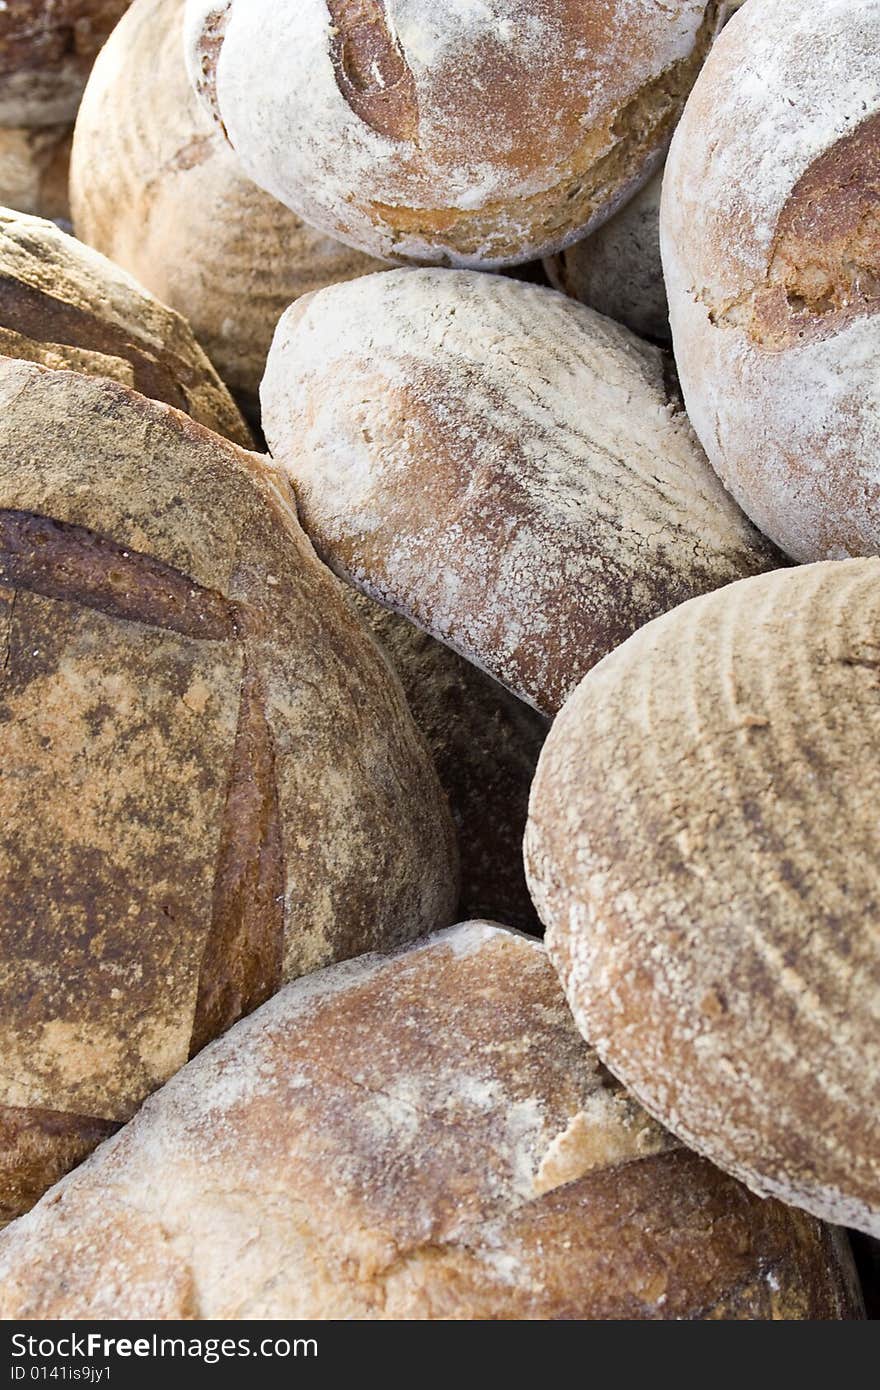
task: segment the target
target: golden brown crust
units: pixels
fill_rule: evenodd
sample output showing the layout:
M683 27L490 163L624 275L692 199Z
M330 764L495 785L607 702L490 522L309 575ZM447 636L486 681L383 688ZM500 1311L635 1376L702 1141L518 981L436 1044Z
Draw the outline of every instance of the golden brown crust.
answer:
M330 56L337 86L355 115L378 133L396 141L414 141L418 133L418 104L413 76L395 36L391 30L382 0L327 0L332 26L330 40Z
M453 833L444 799L407 713L402 693L372 643L350 617L297 526L290 502L267 464L169 410L110 382L0 360L0 807L5 830L0 847L0 1046L4 1059L0 1105L122 1121L207 1038L265 999L280 981L352 953L406 939L453 910L456 892Z
M111 377L150 397L185 411L199 422L249 448L253 441L245 422L183 319L147 294L121 270L48 222L0 209L0 355Z
M614 1083L576 1033L552 970L539 944L496 927L471 922L391 958L366 958L311 977L286 990L177 1076L123 1132L0 1239L0 1314L4 1317L118 1317L453 1319L748 1318L836 1319L861 1316L849 1256L830 1232L802 1214L757 1198L705 1162L677 1147Z
M131 0L16 0L0 9L0 125L21 126L43 126L74 118L80 94L96 54Z

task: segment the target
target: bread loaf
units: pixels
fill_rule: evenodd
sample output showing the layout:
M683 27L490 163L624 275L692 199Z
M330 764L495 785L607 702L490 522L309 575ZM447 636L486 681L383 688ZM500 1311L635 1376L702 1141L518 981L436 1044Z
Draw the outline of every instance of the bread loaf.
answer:
M552 286L625 325L641 336L664 342L669 340L668 308L660 254L659 213L663 176L660 170L642 190L593 235L582 239L546 262L546 270Z
M6 1319L465 1319L841 1318L858 1316L850 1258L838 1236L802 1214L757 1199L702 1160L675 1146L611 1080L578 1037L541 945L497 927L469 922L394 957L366 957L293 984L175 1077L122 1132L0 1238L0 1316Z
M542 931L525 880L522 856L529 792L540 750L548 730L548 722L478 668L395 613L385 609L346 584L342 588L349 605L369 626L399 675L416 724L428 742L441 783L448 797L459 837L461 864L460 914L499 919L522 931Z
M541 711L552 715L588 668L644 622L688 597L776 564L778 559L729 500L705 460L680 409L668 397L665 358L622 328L551 291L495 276L425 269L388 272L324 290L292 307L279 324L263 385L263 422L272 452L294 481L302 521L322 555L337 572L444 641Z
M648 178L660 159L718 23L719 0L669 0L660 6L637 0L495 0L495 4L437 5L434 0L188 0L187 40L191 78L253 179L314 225L374 256L437 264L499 266L550 254L602 222Z
M186 317L220 374L252 417L258 413L258 390L274 328L283 311L303 293L379 268L377 263L315 231L243 176L237 159L190 89L183 60L182 17L185 0L135 0L96 63L79 112L71 170L71 197L76 235L129 271L154 294Z
M678 367L690 417L718 474L760 528L798 561L875 554L880 550L880 376L876 370L880 341L880 67L880 0L830 0L804 6L799 0L764 0L744 6L719 40L688 105L669 157L662 210L663 252Z
M455 857L449 812L397 682L366 633L350 617L295 521L290 499L266 462L114 382L0 359L0 983L0 1219L14 1217L209 1040L290 979L336 959L406 940L455 913Z
M69 221L68 175L72 130L68 124L37 129L21 128L0 128L0 206L60 221Z
M592 671L562 712L543 751L533 791L526 845L528 873L554 958L578 1023L611 1069L675 1134L752 1187L840 1224L880 1234L880 1031L880 904L878 900L880 751L880 561L866 560L782 570L695 600L649 625Z
M247 447L253 442L243 418L183 319L157 301L116 266L48 222L0 209L0 355L111 378L184 411L200 423Z
M0 6L0 127L43 127L72 122L90 69L96 54L130 0L12 0Z

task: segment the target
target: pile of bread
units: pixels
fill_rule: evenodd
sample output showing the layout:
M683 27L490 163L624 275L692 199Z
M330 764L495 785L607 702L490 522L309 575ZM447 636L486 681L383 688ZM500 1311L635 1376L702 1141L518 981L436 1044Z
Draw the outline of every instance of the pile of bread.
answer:
M464 0L23 0L0 15L0 347L0 1317L38 1319L852 1319L864 1317L880 1209L880 0Z

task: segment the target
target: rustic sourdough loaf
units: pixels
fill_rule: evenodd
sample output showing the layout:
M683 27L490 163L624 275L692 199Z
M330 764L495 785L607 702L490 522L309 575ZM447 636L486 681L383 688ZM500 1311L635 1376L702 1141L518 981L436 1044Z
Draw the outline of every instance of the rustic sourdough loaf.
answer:
M72 129L68 124L41 128L0 128L0 206L60 221L69 221L68 176Z
M76 234L129 271L163 301L184 315L221 375L252 415L256 412L259 383L275 325L285 309L303 293L379 268L375 262L315 231L243 176L237 159L190 89L184 65L182 31L183 0L135 0L95 65L79 112L71 169L71 198Z
M719 40L688 105L667 165L662 214L662 243L677 361L689 413L711 461L736 498L763 531L799 561L877 553L880 548L880 372L880 63L880 0L831 0L805 5L799 0L765 0L744 6Z
M500 919L521 931L542 931L525 880L522 849L530 789L541 748L548 730L549 722L456 652L348 585L341 586L347 602L369 626L400 677L415 722L428 743L440 781L448 796L459 839L461 866L460 915Z
M0 1317L13 1318L279 1319L842 1318L860 1315L849 1255L840 1236L800 1213L754 1198L743 1187L676 1145L618 1088L578 1036L540 944L484 923L467 923L393 957L365 957L292 984L173 1079L118 1136L0 1238Z
M198 422L247 447L253 442L245 422L184 320L152 297L115 265L48 222L0 209L0 355L33 361L50 367L109 377L186 412Z
M524 261L559 248L600 223L649 176L662 154L719 21L719 0L669 0L661 5L635 0L498 0L489 4L438 5L432 0L188 0L187 41L191 78L253 179L313 224L375 256L442 264L494 266Z
M0 127L45 127L73 121L89 70L99 49L130 0L11 0L0 7Z
M334 960L412 937L453 916L456 894L454 840L448 809L395 677L362 627L355 623L298 526L290 499L266 462L114 382L0 359L0 987L0 1219L14 1217L203 1045L291 978Z
M424 269L387 272L326 289L294 305L278 326L262 389L264 426L271 450L293 479L303 524L329 565L387 606L398 609L545 713L552 715L588 668L647 620L691 596L777 564L776 552L760 538L721 488L666 384L666 358L621 327L552 291L477 272Z
M809 565L754 578L694 601L647 626L590 673L561 714L545 747L534 786L526 844L528 872L553 956L580 1027L615 1074L681 1138L753 1187L833 1221L880 1234L880 1028L880 827L876 811L880 794L880 560Z

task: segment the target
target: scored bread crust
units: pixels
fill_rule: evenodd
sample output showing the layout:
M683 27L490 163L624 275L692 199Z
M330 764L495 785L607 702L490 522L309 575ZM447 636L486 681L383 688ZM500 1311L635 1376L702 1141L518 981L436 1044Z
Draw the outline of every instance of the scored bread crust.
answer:
M266 461L113 382L0 359L0 821L0 999L0 1219L11 1216L56 1178L84 1135L127 1119L140 1102L203 1045L291 978L336 959L406 940L453 916L457 892L454 832L443 795L390 667L345 607L297 524L289 493Z
M849 1255L831 1230L774 1202L762 1202L700 1159L679 1148L620 1090L579 1038L541 944L496 926L474 922L440 933L396 956L360 958L291 985L171 1081L120 1134L0 1238L0 1314L5 1318L375 1319L672 1318L842 1318L860 1316Z
M73 121L82 91L97 52L128 5L129 0L12 0L0 8L0 127L45 127Z
M553 291L477 272L422 269L387 272L323 290L294 306L279 323L262 388L263 423L272 453L292 478L304 526L331 567L387 606L403 612L544 713L553 714L589 667L644 622L689 597L780 562L719 485L667 385L665 356L615 324Z
M530 884L577 1023L615 1074L684 1141L753 1187L837 1223L880 1234L880 1118L878 1114L880 945L878 798L880 794L880 560L816 564L757 577L692 602L649 625L590 673L562 712L544 749L532 793L525 853Z
M67 367L81 373L108 377L184 411L199 423L248 448L253 439L238 410L183 318L157 301L118 267L48 222L0 209L0 354L58 369Z
M798 561L875 554L880 550L880 487L875 472L880 449L880 381L875 367L880 340L880 69L880 0L823 0L822 5L803 5L797 0L766 0L743 8L717 42L689 102L667 163L661 218L662 247L677 361L689 415L715 469L759 527Z
M79 110L71 167L72 216L77 235L130 272L155 295L184 316L221 375L252 416L257 413L259 384L275 325L285 309L301 295L327 284L378 269L378 264L311 228L245 177L233 152L201 107L188 82L183 57L182 23L184 0L135 0L97 60Z
M669 0L661 6L639 0L546 0L538 7L523 0L497 0L492 5L438 6L434 0L189 0L186 33L191 79L253 179L316 226L374 256L436 264L499 266L552 253L603 221L650 176L661 157L719 21L718 0Z

